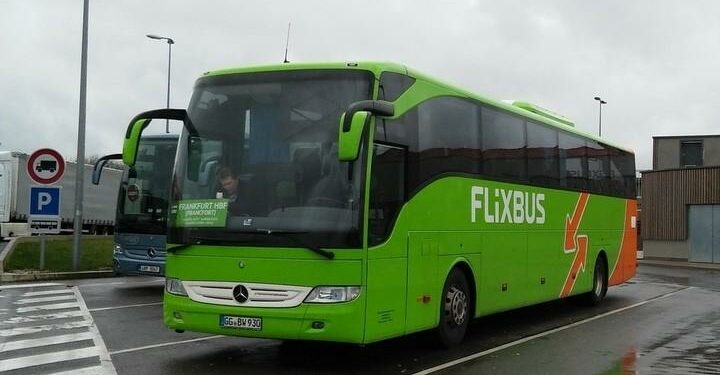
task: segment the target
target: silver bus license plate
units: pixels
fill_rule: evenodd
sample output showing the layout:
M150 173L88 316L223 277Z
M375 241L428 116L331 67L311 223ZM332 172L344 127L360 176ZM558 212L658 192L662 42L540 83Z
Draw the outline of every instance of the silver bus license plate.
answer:
M220 327L227 328L237 328L255 330L262 330L262 318L246 317L234 316L220 315Z
M142 272L147 272L158 273L160 272L160 268L159 266L141 265L139 269Z

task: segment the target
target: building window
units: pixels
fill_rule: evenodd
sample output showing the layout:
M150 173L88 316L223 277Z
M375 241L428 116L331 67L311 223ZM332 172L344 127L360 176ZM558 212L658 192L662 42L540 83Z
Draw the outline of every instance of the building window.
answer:
M703 165L703 144L701 140L694 140L690 141L681 141L680 150L680 164L682 168L689 167L698 167Z

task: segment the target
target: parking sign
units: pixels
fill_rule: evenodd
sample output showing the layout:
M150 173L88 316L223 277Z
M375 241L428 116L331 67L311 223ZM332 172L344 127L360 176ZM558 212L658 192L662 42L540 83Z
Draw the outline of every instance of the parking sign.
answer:
M31 187L30 194L30 214L34 215L55 216L59 215L60 205L60 187Z
M30 213L28 221L30 226L31 232L35 234L44 233L60 233L60 207L61 187L57 186L32 186L30 189Z

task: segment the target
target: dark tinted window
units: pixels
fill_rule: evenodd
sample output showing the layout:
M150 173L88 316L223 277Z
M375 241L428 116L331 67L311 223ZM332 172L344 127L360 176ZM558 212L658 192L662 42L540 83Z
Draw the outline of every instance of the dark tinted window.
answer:
M527 177L526 169L525 124L523 120L509 114L485 107L482 107L482 136L483 174L493 177L517 181L525 181Z
M608 157L607 149L595 141L586 141L586 150L588 159L588 167L589 187L590 191L600 193L606 193L610 191L609 155Z
M559 173L558 130L530 122L527 122L527 127L528 147L527 151L528 159L528 177L530 182L544 185L559 186Z
M404 93L415 81L415 79L402 74L391 72L384 72L381 74L380 83L379 94L378 98L381 100L394 101Z
M585 140L578 136L562 132L559 132L560 171L560 185L564 187L579 189L587 189L588 185L587 158L585 144Z
M610 146L604 146L607 148L610 161L610 190L612 194L631 198L635 197L636 191L636 183L634 157L633 155Z
M419 153L418 172L420 180L425 180L446 172L455 172L476 174L481 172L481 155L479 144L479 132L478 107L471 103L457 98L441 97L422 103L418 108L418 149Z
M405 201L405 148L379 144L375 144L374 148L372 172L369 217L369 241L371 246L379 244L386 239L389 234L392 225L402 205Z
M422 185L444 173L457 173L477 175L487 178L535 184L552 188L557 187L631 198L635 197L635 179L634 156L630 153L569 133L561 129L523 119L508 113L455 97L440 97L426 101L395 120L378 119L376 140L407 147L407 194L412 194Z
M701 140L695 140L693 141L682 141L681 144L681 162L680 160L681 167L686 167L703 166L703 144Z

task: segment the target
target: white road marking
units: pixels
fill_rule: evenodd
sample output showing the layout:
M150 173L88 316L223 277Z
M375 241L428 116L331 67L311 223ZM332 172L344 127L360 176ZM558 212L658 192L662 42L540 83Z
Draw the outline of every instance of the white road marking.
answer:
M0 369L7 371L15 370L28 367L48 364L85 358L98 356L99 354L98 348L94 347L89 347L87 348L75 349L64 351L29 356L3 360L0 360Z
M77 308L80 306L75 302L70 302L64 303L45 305L33 306L24 307L16 309L18 313L22 313L38 311L57 310L64 309Z
M47 295L64 294L72 294L73 290L69 288L64 288L66 289L59 289L43 291L29 292L24 293L23 292L22 297L28 297L43 296Z
M150 306L162 305L162 302L157 302L155 303L138 304L130 305L114 306L89 309L90 312L94 312L101 311L119 309L132 308Z
M51 302L67 300L74 300L75 298L74 294L68 294L66 295L44 297L32 298L20 299L12 303L15 304L27 304L47 302Z
M0 322L0 352L7 354L0 362L0 372L17 370L32 367L89 358L97 359L98 363L91 364L85 363L86 367L59 372L66 375L117 375L110 356L78 287L63 290L34 292L24 294L27 298L16 301L17 307L11 311L12 315ZM38 306L21 306L30 303L43 303L72 300L71 302L43 304ZM75 343L76 347L67 349L62 344ZM24 349L34 349L31 355L25 355ZM63 321L59 319L78 318L83 320ZM38 324L25 327L17 327L25 323ZM53 311L62 309L75 309L72 311ZM35 314L17 315L29 312L39 312ZM42 337L27 336L42 333ZM50 324L58 319L63 323ZM76 332L66 331L77 328Z
M15 336L31 334L48 331L69 329L82 328L91 326L92 321L83 320L83 321L72 322L57 324L26 327L22 327L4 330L0 330L0 337L11 337Z
M81 284L75 285L80 288L87 287L101 287L115 285L126 285L131 286L135 285L160 284L165 282L164 277L163 279L147 281L133 282L115 282L101 283Z
M36 284L18 284L0 285L0 290L8 289L27 288L43 287L52 286L58 286L63 284L53 283L38 283Z
M450 368L469 361L530 341L575 327L625 311L653 302L670 297L681 292L695 288L693 287L685 287L682 289L671 292L643 301L598 315L576 322L530 336L502 345L480 352L470 355L430 368L415 373L412 375L427 375L442 370Z
M68 371L56 372L48 375L94 375L103 374L104 368L101 366L94 366L85 368L69 370Z
M158 344L139 347L132 348L121 350L113 351L108 354L113 355L139 351L149 349L182 344L203 341L211 340L228 336L217 335L215 336L210 336L193 339L178 341L164 343Z
M72 311L62 312L51 314L36 315L22 316L15 316L0 322L0 328L4 325L12 325L24 323L38 322L42 321L64 319L76 317L84 316L84 312L77 310L79 311Z
M72 342L88 340L93 340L93 335L89 332L82 332L84 333L71 334L47 337L43 338L12 341L8 342L0 343L0 352L8 352L14 350L24 349Z
M96 325L95 324L92 316L79 290L76 286L74 289L79 303L81 311L86 312L86 317L92 324L89 329L89 330L94 336L93 340L96 348L99 350L99 355L101 364L100 366L103 370L102 374L115 375L117 374L105 344ZM101 372L96 372L96 374L101 374Z

